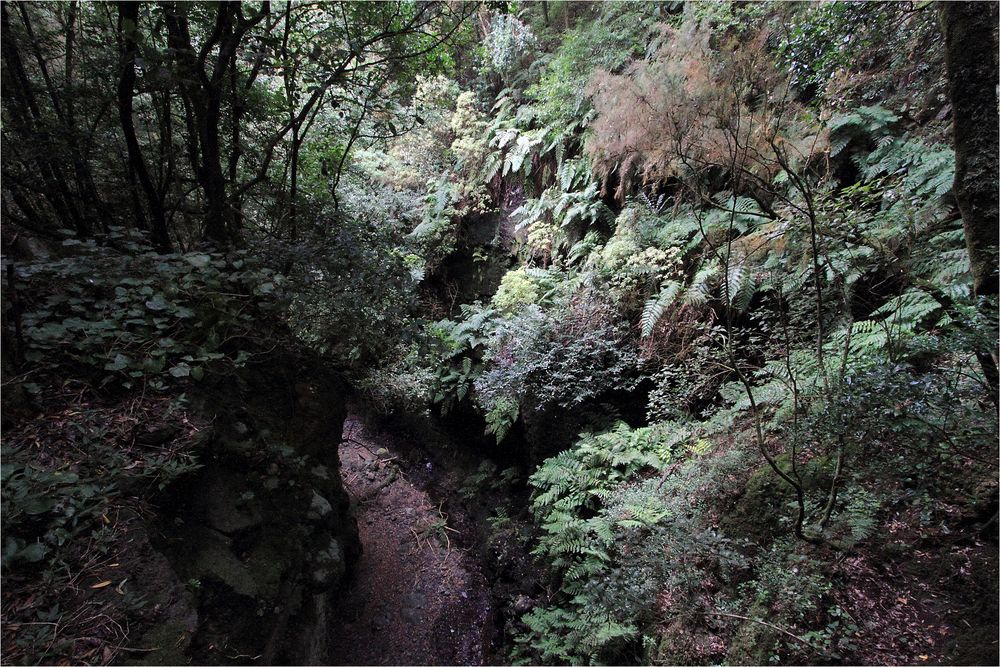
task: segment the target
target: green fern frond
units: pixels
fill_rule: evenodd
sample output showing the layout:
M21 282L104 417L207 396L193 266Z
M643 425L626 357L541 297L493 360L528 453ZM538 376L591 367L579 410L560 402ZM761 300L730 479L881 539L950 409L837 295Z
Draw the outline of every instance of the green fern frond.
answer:
M658 295L648 300L644 307L641 319L641 325L642 337L649 337L667 309L675 302L682 288L681 284L674 280L667 280Z

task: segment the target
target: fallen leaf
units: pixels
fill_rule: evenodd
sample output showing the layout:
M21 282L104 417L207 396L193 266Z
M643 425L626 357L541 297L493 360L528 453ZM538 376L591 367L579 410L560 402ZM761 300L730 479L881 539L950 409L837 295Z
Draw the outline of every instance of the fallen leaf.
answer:
M92 589L98 589L103 588L108 586L113 582L110 580L104 580L104 581L94 584L89 587Z

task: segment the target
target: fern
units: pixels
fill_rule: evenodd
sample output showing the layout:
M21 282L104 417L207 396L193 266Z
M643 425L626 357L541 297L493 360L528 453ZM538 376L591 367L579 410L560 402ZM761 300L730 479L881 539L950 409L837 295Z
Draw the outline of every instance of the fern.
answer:
M731 257L726 277L726 294L731 308L738 312L743 312L748 308L753 297L756 293L758 285L754 273L750 268L747 257L739 258Z
M486 424L486 432L495 436L497 444L502 442L517 419L519 414L519 403L511 398L501 397L494 404L485 416Z
M898 116L894 113L879 106L860 107L851 113L836 116L826 125L831 138L829 153L831 157L837 156L855 139L867 137L878 139L885 136L891 126L898 121Z
M698 270L685 292L683 298L684 302L693 305L701 305L707 302L711 295L710 282L718 273L718 265L714 262L706 262Z
M646 302L641 319L642 337L650 336L664 313L677 299L682 290L681 284L673 280L668 280L661 289L660 293Z

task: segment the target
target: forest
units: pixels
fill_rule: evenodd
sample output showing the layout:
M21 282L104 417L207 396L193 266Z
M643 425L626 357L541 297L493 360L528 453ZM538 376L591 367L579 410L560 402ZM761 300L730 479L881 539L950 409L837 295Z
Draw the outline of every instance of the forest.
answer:
M675 665L999 664L998 265L1000 138L997 2L877 2L335 0L82 2L0 2L2 331L2 573L0 657L8 665L522 664Z

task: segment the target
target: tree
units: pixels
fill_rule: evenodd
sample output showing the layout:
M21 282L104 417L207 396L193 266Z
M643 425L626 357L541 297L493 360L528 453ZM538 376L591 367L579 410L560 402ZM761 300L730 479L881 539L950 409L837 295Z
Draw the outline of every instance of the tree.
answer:
M998 6L994 3L964 2L944 2L939 4L939 16L946 43L946 60L953 114L953 132L956 163L954 191L962 217L976 296L986 300L998 296L998 249L1000 230L1000 204L998 200L997 175L1000 170L1000 135L997 97L998 75L997 42ZM995 348L991 353L979 352L979 357L994 395L998 388L997 356Z
M271 2L164 3L3 3L2 16L4 178L3 207L6 219L38 235L56 237L67 228L83 240L115 226L147 231L157 250L186 249L205 240L218 248L243 243L250 234L298 237L304 226L302 200L320 201L336 210L336 189L353 147L397 135L399 101L412 87L413 74L446 61L445 46L476 5L450 2L324 3L282 3L273 11ZM302 192L301 152L317 139L333 149L324 166L324 193Z

